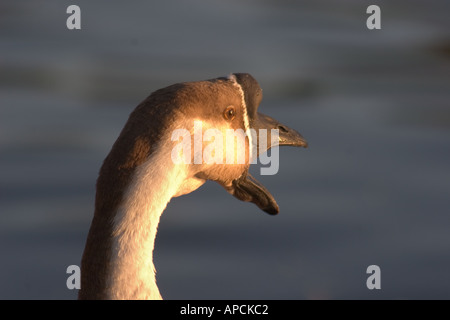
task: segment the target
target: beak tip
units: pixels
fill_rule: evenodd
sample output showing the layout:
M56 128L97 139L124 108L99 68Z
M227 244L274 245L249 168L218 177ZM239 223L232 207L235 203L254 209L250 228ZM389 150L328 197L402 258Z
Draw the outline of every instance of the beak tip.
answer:
M270 215L278 215L279 213L279 208L277 207L269 207L271 208L267 208L263 209L264 211Z

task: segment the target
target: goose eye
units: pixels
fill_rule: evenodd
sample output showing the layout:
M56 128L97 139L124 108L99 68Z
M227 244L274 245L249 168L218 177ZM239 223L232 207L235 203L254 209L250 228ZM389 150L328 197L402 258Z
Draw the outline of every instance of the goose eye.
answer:
M232 106L228 106L224 111L223 115L224 117L227 121L231 121L235 118L236 114L235 108Z

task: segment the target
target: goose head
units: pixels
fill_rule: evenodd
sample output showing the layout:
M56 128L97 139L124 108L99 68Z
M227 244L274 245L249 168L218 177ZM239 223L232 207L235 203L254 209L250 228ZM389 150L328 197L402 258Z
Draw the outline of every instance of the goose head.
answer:
M171 128L173 133L181 130L182 134L172 135L171 141L178 144L172 151L172 155L183 157L190 173L175 197L191 192L208 180L215 181L221 185L231 194L240 200L252 202L264 211L270 214L276 214L280 211L274 198L266 188L248 173L250 164L254 162L256 158L271 148L278 146L284 146L307 147L307 142L298 132L267 115L258 112L258 108L262 100L262 90L258 83L250 74L242 73L236 73L228 76L205 81L185 83L177 87L175 100L177 107Z

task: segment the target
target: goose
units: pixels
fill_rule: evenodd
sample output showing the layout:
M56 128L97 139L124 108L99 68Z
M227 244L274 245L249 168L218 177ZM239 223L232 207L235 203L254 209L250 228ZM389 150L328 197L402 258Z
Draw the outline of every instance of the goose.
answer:
M272 215L279 213L279 208L274 198L265 187L249 174L251 146L263 146L262 140L257 136L256 141L250 141L249 129L275 129L279 131L278 141L267 138L266 146L257 151L257 156L277 145L307 147L307 142L298 132L257 111L262 98L262 90L257 81L248 73L233 73L228 76L202 81L178 83L153 92L132 111L124 127L101 166L96 185L95 209L81 261L81 288L78 294L78 299L162 299L156 281L153 260L153 250L160 217L171 199L194 191L208 180L217 181L228 192L240 200L254 203L262 210ZM201 121L203 128L216 128L222 132L227 129L246 131L245 162L215 163L173 162L173 151L178 141L172 140L172 133L180 127L193 134L195 121ZM235 147L234 152L245 152ZM205 148L205 142L200 147Z

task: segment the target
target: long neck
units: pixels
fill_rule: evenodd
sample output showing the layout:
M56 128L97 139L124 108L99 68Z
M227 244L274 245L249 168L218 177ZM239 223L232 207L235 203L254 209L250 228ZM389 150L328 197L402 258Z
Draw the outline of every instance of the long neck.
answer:
M153 259L153 252L158 223L161 215L171 198L176 195L186 177L186 173L183 167L174 165L170 158L170 153L161 150L134 169L130 180L122 194L121 201L109 214L109 221L94 218L82 262L87 265L82 272L90 272L99 273L97 277L102 277L102 281L93 277L83 282L79 296L107 299L162 299L156 283ZM97 291L96 295L89 296L89 292ZM100 255L100 250L107 251L107 254ZM103 235L90 235L98 232ZM102 243L107 243L101 248ZM83 289L83 285L89 287ZM81 294L84 290L85 294Z
M170 200L177 192L185 177L181 168L172 164L172 162L157 156L156 159L151 159L138 168L135 175L115 216L113 225L112 268L109 278L110 298L117 299L162 299L156 284L155 277L155 270L153 262L153 250L160 217Z

